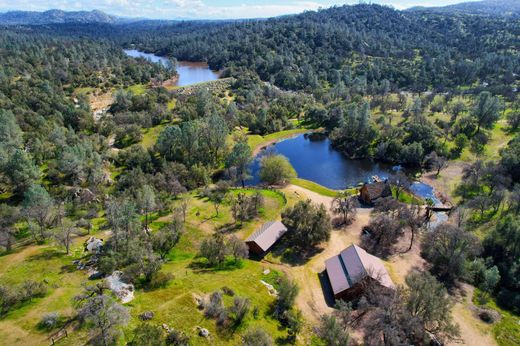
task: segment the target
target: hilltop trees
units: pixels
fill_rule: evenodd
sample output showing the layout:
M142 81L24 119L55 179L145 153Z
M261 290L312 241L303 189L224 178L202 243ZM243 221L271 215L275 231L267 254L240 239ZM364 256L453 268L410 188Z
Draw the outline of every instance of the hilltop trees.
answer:
M167 224L157 232L153 234L152 243L153 249L158 253L160 257L164 260L173 247L178 243L182 234L184 229L183 224L178 218L174 218L172 222Z
M231 255L235 265L239 264L241 259L247 258L249 251L246 244L235 236L232 236L226 239L221 233L215 233L212 237L204 239L201 244L199 250L198 257L205 258L209 266L214 267L222 266L226 260L227 256Z
M0 247L4 249L8 252L11 251L16 239L15 236L16 230L15 225L21 217L19 208L6 205L7 204L0 204Z

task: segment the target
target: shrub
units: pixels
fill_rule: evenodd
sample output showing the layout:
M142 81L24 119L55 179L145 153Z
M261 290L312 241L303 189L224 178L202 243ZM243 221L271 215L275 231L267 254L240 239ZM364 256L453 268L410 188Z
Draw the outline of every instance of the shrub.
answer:
M231 296L231 297L235 295L235 292L230 288L226 286L222 288L222 292L226 295Z
M166 338L166 345L181 346L188 346L190 338L188 336L181 332L176 330L170 330Z
M260 176L260 180L270 185L281 184L285 183L296 177L296 173L294 169L290 163L287 158L281 155L270 155L262 157L260 164L261 165Z
M152 289L163 288L167 286L168 284L174 277L171 273L167 273L159 272L153 275L151 280L148 284L148 287Z
M234 300L233 305L230 309L231 314L232 314L235 325L240 325L246 316L249 311L250 307L250 300L246 298L239 297L237 296Z
M49 331L54 329L57 328L60 323L60 316L58 312L53 312L43 315L37 326L39 329Z
M37 297L44 297L47 292L47 288L45 284L41 282L37 282L32 280L26 280L22 285L19 290L19 299L22 301L30 300Z
M273 340L266 331L260 328L258 328L249 330L243 335L242 340L242 346L269 346L273 345Z
M205 309L205 316L208 318L216 318L224 311L224 307L222 297L222 292L220 291L216 291L211 294L209 302L206 304Z

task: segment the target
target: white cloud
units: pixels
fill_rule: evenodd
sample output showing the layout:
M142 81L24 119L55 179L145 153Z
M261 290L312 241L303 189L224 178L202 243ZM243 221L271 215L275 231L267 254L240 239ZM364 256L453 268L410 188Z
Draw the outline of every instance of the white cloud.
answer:
M269 17L302 12L306 10L315 10L321 7L327 7L337 4L337 5L358 3L360 0L286 0L275 3L269 1L262 5L263 0L257 0L256 5L247 0L225 1L226 5L221 5L222 1L214 0L16 0L0 0L0 11L11 10L35 10L39 11L54 8L66 10L87 10L98 9L114 15L133 17L142 17L162 19L185 18L213 19L251 18ZM463 0L373 0L371 2L391 5L396 8L401 9L416 5L439 5L458 2Z

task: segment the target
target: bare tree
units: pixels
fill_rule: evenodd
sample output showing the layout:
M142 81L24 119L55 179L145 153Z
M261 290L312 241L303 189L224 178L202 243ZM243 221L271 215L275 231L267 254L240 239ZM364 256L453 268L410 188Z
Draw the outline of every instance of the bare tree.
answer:
M244 241L241 240L237 237L233 235L228 239L227 244L227 246L230 253L233 257L235 262L237 262L241 259L245 258L248 256L249 252L248 246L246 245Z
M63 219L60 226L54 231L54 237L57 243L65 248L67 254L71 253L70 252L70 247L72 243L72 236L78 234L78 230L73 222L67 219Z
M429 169L435 170L436 172L436 176L439 176L440 172L448 166L448 160L444 157L440 156L434 151L425 157L425 166Z
M128 310L124 307L116 302L109 296L103 294L91 297L87 299L81 308L78 313L80 315L81 319L87 321L95 333L94 337L95 343L105 346L111 345L115 343L120 332L120 328L128 323L130 316Z
M343 224L347 224L354 220L357 212L357 208L359 207L359 203L356 197L351 195L346 192L341 192L335 197L331 203L331 209L332 213L337 215L341 215L343 220Z
M0 204L0 247L4 247L7 252L11 251L13 245L16 240L15 236L16 232L15 224L20 218L20 213L18 208L9 206L5 204Z
M403 234L403 225L397 220L385 214L380 214L373 218L370 222L363 230L366 234L362 239L363 247L369 252L382 257L387 257L393 253L395 245Z
M411 184L408 178L404 172L400 171L394 175L389 178L389 180L390 184L394 187L395 195L396 199L399 200L400 195L404 192L409 190Z
M403 204L399 212L398 216L400 220L410 228L411 233L410 244L407 250L408 252L412 249L417 233L423 228L425 224L425 220L421 213L421 207L418 205L412 205L408 206Z

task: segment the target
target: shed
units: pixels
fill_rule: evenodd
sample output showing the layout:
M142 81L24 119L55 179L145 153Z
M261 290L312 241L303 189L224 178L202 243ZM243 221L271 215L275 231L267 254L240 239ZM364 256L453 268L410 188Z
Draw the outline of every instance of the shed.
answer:
M378 199L392 196L392 192L390 184L386 181L382 182L376 182L368 184L364 184L359 191L359 197L361 201L365 204L369 205L373 205Z
M351 245L339 254L325 261L327 275L331 284L335 299L354 298L362 294L367 283L371 281L376 283L385 288L393 289L394 285L381 259L368 253L363 249L356 245Z
M271 221L262 225L262 227L256 231L249 237L245 241L249 249L250 253L258 255L264 254L277 241L287 232L287 229L283 223L279 221Z

